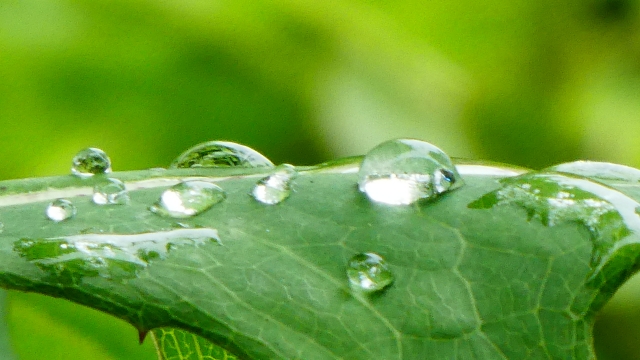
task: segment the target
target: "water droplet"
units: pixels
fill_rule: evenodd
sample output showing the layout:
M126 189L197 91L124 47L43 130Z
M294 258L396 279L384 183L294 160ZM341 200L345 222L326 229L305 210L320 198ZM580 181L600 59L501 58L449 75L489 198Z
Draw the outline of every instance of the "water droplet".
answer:
M544 170L547 171L553 171L563 173L572 174L607 182L613 181L634 182L640 182L640 170L626 166L612 163L588 161L577 161L556 165Z
M529 220L538 219L543 224L550 227L569 222L581 224L589 231L593 246L591 265L595 273L599 272L622 245L640 244L640 220L637 215L637 210L640 205L637 201L614 189L592 180L568 174L549 172L526 173L517 177L505 178L501 180L502 187L485 195L469 204L468 207L474 209L487 209L495 206L514 204L526 210Z
M226 198L226 193L217 185L209 182L195 180L191 181L182 182L167 189L163 192L158 202L150 207L151 211L160 215L176 218L185 218L197 215L203 212Z
M3 232L5 227L4 223L0 222L0 233L1 233Z
M135 276L137 272L144 269L154 260L166 258L170 251L182 246L198 246L212 242L220 244L217 230L208 228L199 228L195 229L182 229L134 234L83 234L61 237L31 239L25 238L19 240L14 243L14 249L21 256L34 263L42 269L56 274L74 277L97 276L116 279L130 278Z
M76 208L71 201L64 199L57 199L48 204L46 211L46 215L49 219L57 222L69 219L76 215Z
M95 204L102 205L112 205L127 204L130 199L124 183L117 179L106 179L106 180L94 186L93 201Z
M379 255L375 253L361 253L354 256L349 260L347 268L347 275L352 288L359 291L367 292L372 292L379 291L390 285L394 281L394 277L387 265L385 260Z
M274 167L273 163L261 154L249 147L231 142L217 141L212 141L199 144L187 150L175 159L169 168L217 167Z
M360 167L359 174L359 189L367 195L372 201L392 205L407 205L422 199L434 198L443 193L457 188L463 185L462 179L449 157L442 150L431 144L418 140L401 139L384 142L373 149L365 156Z
M97 174L103 174L111 172L111 161L105 152L96 148L88 148L83 150L82 150L75 155L72 161L72 166L71 170L73 174L82 177L90 177Z
M291 192L291 181L297 174L294 167L288 164L284 164L277 167L275 172L273 174L258 181L252 191L251 195L258 201L264 204L271 205L277 204L288 198Z

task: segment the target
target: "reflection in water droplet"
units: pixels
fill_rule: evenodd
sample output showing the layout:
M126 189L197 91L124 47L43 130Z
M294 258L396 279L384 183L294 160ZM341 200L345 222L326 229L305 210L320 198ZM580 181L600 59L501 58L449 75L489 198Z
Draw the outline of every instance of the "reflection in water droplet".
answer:
M75 216L77 211L75 206L69 200L63 199L57 199L49 203L45 211L46 215L49 219L57 222L69 219Z
M129 278L135 276L139 270L145 269L152 260L165 258L170 251L183 246L198 246L211 242L220 243L217 230L208 228L180 229L147 233L122 235L118 234L84 234L71 236L35 239L20 239L14 243L14 250L21 256L34 263L41 268L59 275L65 272L70 276L82 277L87 276L100 276L108 278Z
M126 204L129 202L130 198L123 182L117 179L106 179L94 187L94 191L92 199L95 204L102 205L113 205Z
M160 215L176 218L185 218L197 215L212 207L214 205L223 201L226 197L226 193L218 186L212 183L203 181L194 180L180 183L169 188L164 191L157 203L150 207L151 211Z
M264 204L271 205L277 204L288 198L291 192L291 181L297 174L294 167L288 164L285 164L278 166L273 174L258 181L252 191L251 195L258 201Z
M530 218L538 218L544 225L553 226L561 223L572 222L580 223L588 229L594 245L591 262L594 273L599 272L620 247L631 244L640 244L640 219L636 213L639 204L635 200L616 190L585 178L550 172L526 173L517 177L501 179L502 187L481 197L468 205L469 208L484 209L506 204L515 204L525 209Z
M231 142L217 141L212 141L199 144L187 150L175 159L169 168L217 167L246 167L250 168L259 167L274 167L273 163L261 154L249 147Z
M97 174L103 174L111 172L111 161L105 152L96 148L88 148L83 150L82 150L75 155L72 161L72 166L71 170L73 174L82 177L90 177Z
M400 139L386 142L379 145L370 151L363 160L359 172L359 189L367 195L373 201L390 205L407 205L422 199L431 199L445 192L458 188L463 185L462 179L448 156L441 150L435 146L426 142L416 140Z
M354 256L349 260L347 267L347 275L351 285L354 290L365 292L372 292L379 291L390 285L394 281L394 277L383 258L379 255L375 253L362 253Z

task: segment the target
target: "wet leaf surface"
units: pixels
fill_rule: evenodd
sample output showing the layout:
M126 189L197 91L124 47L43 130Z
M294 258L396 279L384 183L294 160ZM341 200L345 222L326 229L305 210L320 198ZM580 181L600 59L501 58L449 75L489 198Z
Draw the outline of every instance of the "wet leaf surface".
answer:
M591 331L596 311L637 267L636 221L621 207L637 202L637 183L618 178L615 186L564 173L523 174L481 165L457 166L465 185L436 198L401 207L374 203L357 189L357 159L315 169L300 169L288 199L277 205L264 205L249 195L256 182L270 173L263 169L181 169L108 174L126 183L131 201L120 206L98 206L90 198L99 175L85 180L70 176L1 182L0 219L5 225L0 237L0 283L3 287L44 293L94 307L129 321L142 332L161 327L179 328L216 343L242 359L422 359L426 358L539 359L550 358L593 359ZM177 219L157 215L149 210L165 189L182 181L196 179L217 184L226 192L226 199L195 216ZM347 274L348 261L359 253L374 253L383 257L394 282L379 291L364 293L352 291ZM587 207L595 196L601 200L595 227L570 212L549 221L549 199L572 199ZM75 217L58 223L48 219L44 212L48 203L58 198L67 198L78 209ZM516 184L533 183L538 195L511 201L503 192ZM566 177L573 179L567 188Z

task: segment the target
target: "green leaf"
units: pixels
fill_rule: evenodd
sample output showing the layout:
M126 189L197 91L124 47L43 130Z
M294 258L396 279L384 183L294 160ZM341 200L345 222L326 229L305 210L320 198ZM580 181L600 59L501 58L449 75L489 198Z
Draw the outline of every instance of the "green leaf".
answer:
M236 357L205 339L196 335L178 329L160 328L152 332L158 355L160 360L236 360Z
M267 207L247 194L268 169L195 169L155 170L109 174L127 183L131 197L129 205L97 206L89 200L93 185L105 180L98 177L83 180L72 176L0 182L0 220L5 224L0 243L0 284L5 287L49 294L100 309L126 320L143 332L161 327L182 329L208 340L243 359L378 359L471 358L493 359L546 358L585 359L594 358L591 335L595 313L635 268L638 255L637 183L618 177L614 188L575 174L546 171L515 176L522 172L490 166L469 164L457 166L466 184L433 200L408 206L385 206L374 203L356 189L358 158L301 170L291 196L280 204ZM226 199L197 216L181 219L164 218L148 210L165 188L180 181L195 178L216 183L226 191ZM356 254L374 251L383 257L396 280L382 291L366 294L351 289L346 274L347 261ZM47 203L64 196L77 206L77 216L55 223L43 215ZM186 334L166 329L157 334L168 343Z

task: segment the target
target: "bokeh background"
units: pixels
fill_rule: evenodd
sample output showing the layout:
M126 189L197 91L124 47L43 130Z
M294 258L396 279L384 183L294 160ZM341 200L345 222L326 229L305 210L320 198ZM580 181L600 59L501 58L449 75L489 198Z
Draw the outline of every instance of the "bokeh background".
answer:
M181 151L199 142L216 139L240 142L260 151L277 163L312 164L342 156L361 154L383 140L409 136L434 143L453 156L499 161L535 168L578 159L593 159L640 167L640 2L635 0L467 0L391 1L369 0L232 0L0 0L0 179L66 174L72 157L78 150L88 146L100 147L110 154L116 171L166 166ZM6 326L12 337L11 348L23 359L154 359L149 340L142 348L132 327L107 316L63 301L10 291L0 302L7 302ZM640 359L640 279L623 288L601 315L595 333L600 359Z

